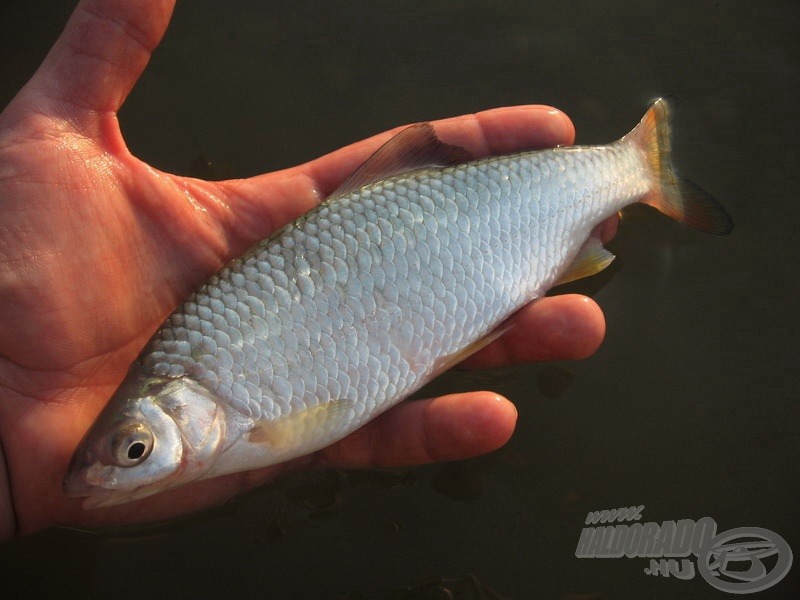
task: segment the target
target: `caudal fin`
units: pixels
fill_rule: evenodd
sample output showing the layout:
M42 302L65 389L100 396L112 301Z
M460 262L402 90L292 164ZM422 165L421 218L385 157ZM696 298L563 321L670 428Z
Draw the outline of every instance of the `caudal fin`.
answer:
M674 219L699 230L719 235L731 233L733 227L732 220L723 207L711 196L693 183L680 177L672 167L670 156L670 111L668 103L663 99L657 99L650 107L640 122L625 138L630 140L644 151L649 168L657 185L640 201L651 206Z

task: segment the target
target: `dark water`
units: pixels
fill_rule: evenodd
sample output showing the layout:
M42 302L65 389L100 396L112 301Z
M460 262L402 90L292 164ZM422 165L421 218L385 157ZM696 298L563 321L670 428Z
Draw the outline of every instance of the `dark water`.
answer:
M653 97L668 94L677 99L676 163L720 199L734 216L738 228L728 238L701 235L648 212L636 211L625 222L611 249L619 258L610 277L577 285L600 303L608 320L607 340L596 356L581 362L537 365L492 373L452 373L434 386L437 392L491 387L513 399L521 412L517 433L504 450L476 460L391 473L321 473L282 481L208 515L165 528L109 537L56 529L0 546L0 598L85 598L468 599L725 598L698 575L691 581L645 575L646 558L588 559L574 556L587 511L644 504L643 522L713 517L721 531L746 525L777 531L800 554L798 380L798 206L800 30L795 3L734 1L652 2L295 2L281 8L267 2L180 2L168 35L120 116L126 139L136 154L164 170L218 177L247 176L299 163L391 126L513 104L537 102L558 105L574 118L580 143L608 142L630 129ZM64 23L73 3L6 0L0 10L0 100L4 105L31 74ZM757 598L788 598L798 591L800 564L784 580Z

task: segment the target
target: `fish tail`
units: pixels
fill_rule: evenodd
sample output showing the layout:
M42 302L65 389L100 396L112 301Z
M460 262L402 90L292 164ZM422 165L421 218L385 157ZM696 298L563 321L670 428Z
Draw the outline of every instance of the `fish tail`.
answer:
M671 165L670 122L670 107L664 99L657 99L650 107L638 125L625 137L640 148L644 152L648 167L655 183L652 191L642 198L641 202L651 206L674 219L699 230L720 235L729 233L733 228L732 220L726 211L712 196L690 181L679 176Z

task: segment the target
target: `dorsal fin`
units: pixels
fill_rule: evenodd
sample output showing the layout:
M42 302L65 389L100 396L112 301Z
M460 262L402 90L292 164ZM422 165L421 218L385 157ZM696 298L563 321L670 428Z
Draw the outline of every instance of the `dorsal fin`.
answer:
M392 176L426 167L445 166L459 164L472 160L470 153L462 147L446 144L440 141L430 123L425 122L409 126L394 136L382 146L361 165L330 197L339 196Z

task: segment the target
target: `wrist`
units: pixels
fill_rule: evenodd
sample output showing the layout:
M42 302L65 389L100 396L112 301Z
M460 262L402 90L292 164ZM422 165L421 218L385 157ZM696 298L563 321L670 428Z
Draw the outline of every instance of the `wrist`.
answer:
M10 478L4 453L2 443L0 443L0 543L13 537L16 531L16 521L11 493Z

